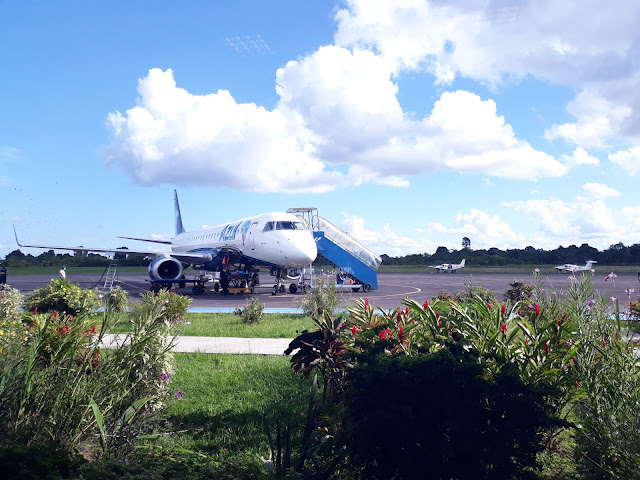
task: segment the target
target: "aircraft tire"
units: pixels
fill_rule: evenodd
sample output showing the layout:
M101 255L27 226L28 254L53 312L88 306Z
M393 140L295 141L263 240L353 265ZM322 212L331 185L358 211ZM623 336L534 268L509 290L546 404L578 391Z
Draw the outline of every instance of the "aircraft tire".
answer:
M275 295L278 293L278 286L276 285L275 284L272 291L272 295L276 296Z
M280 285L279 289L280 293L285 293L285 287L284 285Z
M365 283L362 288L363 288L364 293L365 292L370 292L371 290L371 285L367 283Z
M289 292L293 294L295 294L297 291L297 286L294 284L290 284L289 288Z

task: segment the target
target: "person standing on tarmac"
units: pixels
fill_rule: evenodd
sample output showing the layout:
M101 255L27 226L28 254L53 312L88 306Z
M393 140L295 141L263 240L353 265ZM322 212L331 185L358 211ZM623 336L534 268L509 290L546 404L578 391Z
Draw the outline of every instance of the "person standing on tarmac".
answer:
M7 276L8 272L7 268L3 265L0 265L0 285L2 285L6 284L7 280Z
M60 277L62 280L66 280L66 267L63 266L60 270L59 273Z
M220 275L220 283L222 290L222 294L226 296L229 292L229 282L228 273L226 269L222 269L222 271Z

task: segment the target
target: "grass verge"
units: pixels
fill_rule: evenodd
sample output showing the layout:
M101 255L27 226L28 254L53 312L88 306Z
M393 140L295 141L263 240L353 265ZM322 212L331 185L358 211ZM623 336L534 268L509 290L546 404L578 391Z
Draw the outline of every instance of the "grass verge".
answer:
M272 421L289 417L298 437L302 429L311 382L291 370L288 357L248 355L229 355L190 353L176 355L176 372L171 381L171 388L184 392L184 397L172 403L168 412L168 419L174 430L180 432L171 437L172 442L183 448L212 456L217 460L227 457L261 463L260 456L268 457L269 453L262 420L266 416Z
M243 323L240 316L230 313L191 313L186 316L186 324L180 324L176 327L175 334L181 336L200 336L254 338L291 338L298 336L296 332L306 329L312 330L315 326L311 319L300 314L287 314L275 313L265 314L260 322L256 324L247 324ZM125 333L129 331L129 325L127 317L124 313L108 333Z

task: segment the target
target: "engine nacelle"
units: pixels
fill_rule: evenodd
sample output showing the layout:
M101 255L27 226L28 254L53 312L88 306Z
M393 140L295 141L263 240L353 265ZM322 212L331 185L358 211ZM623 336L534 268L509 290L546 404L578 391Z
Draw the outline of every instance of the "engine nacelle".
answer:
M153 280L178 280L183 274L184 267L181 262L169 256L167 256L158 258L151 262L148 269L149 277Z

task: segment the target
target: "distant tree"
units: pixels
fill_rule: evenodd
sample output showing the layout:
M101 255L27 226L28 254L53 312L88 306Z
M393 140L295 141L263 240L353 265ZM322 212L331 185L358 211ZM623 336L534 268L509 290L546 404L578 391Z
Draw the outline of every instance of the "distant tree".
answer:
M464 236L462 240L462 247L465 249L469 249L471 245L471 241L468 237Z

